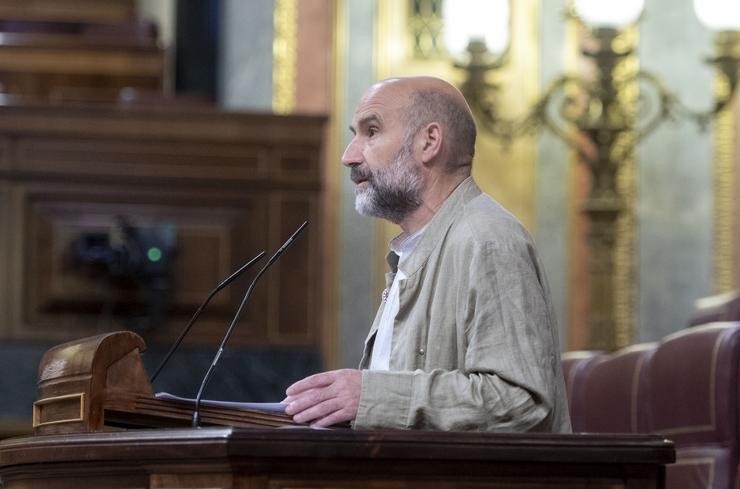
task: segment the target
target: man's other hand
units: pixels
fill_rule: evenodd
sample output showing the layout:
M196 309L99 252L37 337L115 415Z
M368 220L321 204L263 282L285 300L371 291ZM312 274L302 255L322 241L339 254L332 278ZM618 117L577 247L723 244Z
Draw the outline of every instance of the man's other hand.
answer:
M286 414L291 415L296 423L308 423L316 427L326 427L355 419L358 408L361 390L362 375L360 370L350 369L342 369L312 375L291 385L286 391Z

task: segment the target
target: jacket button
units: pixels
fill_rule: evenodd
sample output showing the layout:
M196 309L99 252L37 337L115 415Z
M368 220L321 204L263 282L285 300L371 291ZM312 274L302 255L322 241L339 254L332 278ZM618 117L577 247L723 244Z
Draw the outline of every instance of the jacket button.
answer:
M425 350L424 348L420 348L418 351L418 354L421 356L425 355Z

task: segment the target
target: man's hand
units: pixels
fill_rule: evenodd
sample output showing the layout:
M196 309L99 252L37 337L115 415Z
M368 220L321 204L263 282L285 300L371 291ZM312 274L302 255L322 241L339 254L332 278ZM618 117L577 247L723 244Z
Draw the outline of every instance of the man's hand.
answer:
M287 397L283 402L287 404L286 413L293 416L294 421L298 423L309 423L316 427L326 427L339 423L355 419L360 399L362 374L360 370L348 369L342 369L316 374L295 383L286 390Z

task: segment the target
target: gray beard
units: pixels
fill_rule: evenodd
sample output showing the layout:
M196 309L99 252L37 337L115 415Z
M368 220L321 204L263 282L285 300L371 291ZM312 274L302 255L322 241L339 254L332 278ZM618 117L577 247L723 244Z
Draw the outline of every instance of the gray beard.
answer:
M409 160L412 158L410 144L404 143L388 165L378 170L357 170L368 180L364 190L356 189L355 208L359 214L381 218L397 224L401 223L410 213L419 208L421 204L422 180L419 173Z

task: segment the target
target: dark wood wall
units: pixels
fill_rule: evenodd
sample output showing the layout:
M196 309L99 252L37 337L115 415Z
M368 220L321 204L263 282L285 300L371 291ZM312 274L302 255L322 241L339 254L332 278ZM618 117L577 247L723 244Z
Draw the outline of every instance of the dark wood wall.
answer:
M138 298L87 274L69 261L71 244L84 233L108 231L120 215L137 227L165 223L176 226L179 251L175 259L173 301L167 320L155 330L143 332L148 341L170 341L212 287L259 250L274 251L304 219L311 221L308 231L268 274L258 288L233 342L243 345L317 345L321 295L321 276L320 159L324 118L226 113L211 109L90 107L0 106L0 337L7 339L37 339L63 341L114 328L116 315L124 315ZM248 282L242 278L215 299L208 313L193 331L191 340L212 345L221 335ZM112 300L115 304L111 321L101 325L100 314Z
M161 92L165 75L165 55L158 41L157 25L136 17L134 0L2 0L0 7L0 94L23 99L38 99L61 103L78 100L116 101L122 89L142 90L154 93Z

